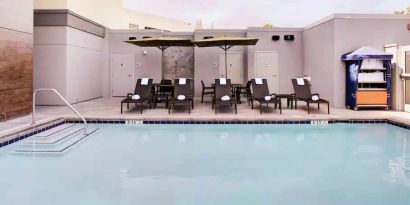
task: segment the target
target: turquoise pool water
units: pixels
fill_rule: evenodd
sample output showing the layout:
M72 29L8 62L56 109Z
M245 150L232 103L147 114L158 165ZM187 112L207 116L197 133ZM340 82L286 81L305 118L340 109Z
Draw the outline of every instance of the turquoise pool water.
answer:
M0 149L0 204L15 205L177 205L265 205L270 204L293 205L347 205L381 204L410 205L410 139L408 130L385 124L336 124L323 126L303 125L141 125L137 126L117 125L89 125L93 127L101 127L98 131L64 154L22 155L14 153L24 141Z

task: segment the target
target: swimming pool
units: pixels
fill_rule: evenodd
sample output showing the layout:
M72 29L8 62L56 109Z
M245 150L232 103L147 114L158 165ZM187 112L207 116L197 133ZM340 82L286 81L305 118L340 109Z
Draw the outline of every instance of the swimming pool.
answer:
M100 129L64 153L20 154L15 151L26 148L32 137L0 149L0 204L37 205L94 205L177 205L278 204L285 205L289 204L342 205L385 204L410 205L410 143L409 130L386 124L340 124L327 125L135 125L93 124L89 127Z

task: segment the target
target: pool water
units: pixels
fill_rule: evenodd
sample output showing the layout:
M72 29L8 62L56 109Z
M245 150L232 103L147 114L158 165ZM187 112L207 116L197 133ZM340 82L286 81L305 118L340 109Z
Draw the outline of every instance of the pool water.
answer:
M367 204L378 205L394 204L399 205L410 205L410 131L385 124L340 124L316 126L312 125L139 125L135 126L119 125L95 125L89 126L100 129L64 154L31 154L21 155L14 152L24 141L0 149L0 204L15 205L175 205L265 205L270 204L293 205L363 205Z

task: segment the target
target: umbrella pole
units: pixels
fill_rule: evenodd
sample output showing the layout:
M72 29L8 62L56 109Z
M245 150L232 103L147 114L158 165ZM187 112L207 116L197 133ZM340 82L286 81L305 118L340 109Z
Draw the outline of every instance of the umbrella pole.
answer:
M226 46L224 47L225 53L225 78L228 78L227 73L227 61L228 63L227 58L227 47Z
M164 72L164 53L165 49L163 48L161 48L162 53L161 54L161 71L162 79L165 79Z

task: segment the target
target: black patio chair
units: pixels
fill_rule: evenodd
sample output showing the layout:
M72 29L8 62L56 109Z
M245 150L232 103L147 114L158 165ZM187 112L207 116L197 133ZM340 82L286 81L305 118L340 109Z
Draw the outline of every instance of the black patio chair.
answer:
M143 106L143 102L148 102L151 109L151 104L150 100L151 96L151 91L153 80L154 79L148 79L148 83L146 85L142 85L142 79L138 79L136 84L135 87L134 93L128 93L126 98L121 101L121 115L123 112L123 104L126 103L127 105L127 109L129 109L129 104L132 103L136 105L136 108L140 103L140 111L142 115ZM133 99L131 98L135 95L139 95L139 99Z
M202 89L201 102L202 104L203 102L204 96L208 95L212 95L210 96L214 95L214 87L206 87L203 81L201 80Z
M188 107L188 110L190 114L191 112L191 106L193 110L193 90L191 85L193 84L192 79L186 79L186 83L184 84L180 84L180 79L176 79L175 81L175 85L174 96L169 102L168 109L170 115L171 111L171 108L174 108L176 104L177 105L180 105ZM186 98L182 100L180 99L178 99L178 96L183 96Z
M262 105L265 104L268 106L270 105L268 104L273 104L275 105L275 109L279 106L280 114L282 114L282 109L280 101L275 95L273 92L273 94L269 93L269 89L268 87L267 80L266 79L262 79L262 84L257 84L256 80L252 78L251 83L252 95L252 99L259 102L260 104L260 114L262 114ZM253 102L252 104L252 110L253 108Z
M324 99L320 98L319 94L317 93L312 94L308 80L304 79L304 85L300 85L297 83L297 79L292 79L292 83L294 88L295 94L295 107L297 110L297 102L299 101L303 101L307 103L308 110L308 114L310 114L310 104L317 104L318 106L318 110L320 110L320 104L326 104L328 109L328 114L330 114L330 110L329 101L328 101ZM317 99L313 100L313 96L317 96Z
M213 101L213 105L215 109L215 114L217 114L217 108L221 106L230 106L234 105L235 107L235 114L237 114L237 103L236 99L232 98L232 90L231 86L230 81L231 80L227 79L227 83L225 85L221 85L219 82L219 79L217 79L215 83L215 93ZM226 96L230 97L230 99L228 100L222 100L222 96L223 97Z

